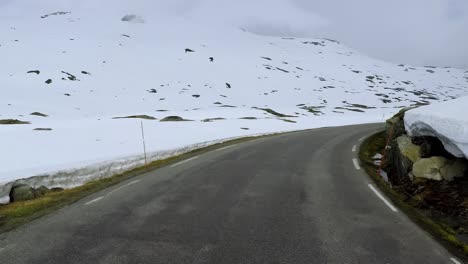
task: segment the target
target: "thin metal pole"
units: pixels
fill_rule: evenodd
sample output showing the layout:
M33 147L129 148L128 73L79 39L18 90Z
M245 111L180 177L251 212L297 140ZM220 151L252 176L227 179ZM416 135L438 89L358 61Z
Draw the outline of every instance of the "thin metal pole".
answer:
M144 132L143 121L141 121L141 130L142 134L143 148L144 152L145 164L146 165L148 164L147 159L146 149L145 138Z

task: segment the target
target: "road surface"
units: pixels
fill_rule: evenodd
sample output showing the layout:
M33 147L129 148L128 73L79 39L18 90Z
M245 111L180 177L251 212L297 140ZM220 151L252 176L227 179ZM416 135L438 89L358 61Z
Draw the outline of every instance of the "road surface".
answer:
M438 263L458 263L450 254L382 196L362 170L356 160L359 141L379 129L380 124L318 129L275 136L227 147L147 173L92 195L78 202L11 232L0 236L0 263L94 263L168 263L181 264L188 263L239 264L260 263L264 264L359 263Z

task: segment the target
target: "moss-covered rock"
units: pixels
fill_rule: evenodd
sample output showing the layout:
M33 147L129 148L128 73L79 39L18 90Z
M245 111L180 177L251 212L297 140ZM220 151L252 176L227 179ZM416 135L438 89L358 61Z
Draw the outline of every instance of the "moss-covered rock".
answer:
M388 153L388 159L389 163L384 165L389 165L387 168L389 172L389 181L394 185L398 185L403 184L409 180L409 175L412 170L414 163L421 159L420 154L420 146L413 144L410 137L403 135L391 142L390 149Z
M10 202L14 202L31 200L34 199L39 196L36 190L32 187L28 185L19 183L17 184L15 183L12 187L10 191L9 198L10 196Z
M420 156L421 148L420 146L413 144L411 138L405 135L403 135L397 138L397 145L400 153L414 163L415 162L421 158Z
M40 185L40 187L36 189L38 195L41 196L42 196L52 191L48 188L42 185L41 187Z
M392 133L392 140L406 133L404 122L404 116L406 112L414 108L415 107L412 107L408 108L404 108L401 110L395 115L387 120L386 119L386 123L387 139Z
M467 171L467 165L466 160L461 159L457 159L459 160L452 161L446 166L442 167L440 171L443 178L447 181L451 181L455 178L461 177L465 176L465 172Z
M447 166L449 162L446 158L442 157L433 157L421 159L414 163L412 172L415 177L420 178L424 178L433 180L440 181L444 179L442 175L441 170L443 167Z

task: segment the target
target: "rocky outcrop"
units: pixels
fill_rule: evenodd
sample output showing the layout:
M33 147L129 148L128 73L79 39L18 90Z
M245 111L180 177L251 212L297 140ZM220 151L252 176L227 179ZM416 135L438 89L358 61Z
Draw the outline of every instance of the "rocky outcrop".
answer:
M445 150L443 145L437 138L431 137L409 137L406 133L404 123L405 112L410 109L404 109L394 116L386 121L386 135L390 146L387 150L388 157L389 181L394 185L400 185L415 178L422 178L439 181L451 181L455 178L464 176L468 170L468 161L464 159L458 159Z
M411 138L405 135L402 135L396 139L397 145L399 150L401 154L402 155L407 158L413 163L419 160L421 157L420 152L421 154L421 147L417 145L413 144Z
M399 184L402 182L402 178L407 177L411 171L413 167L414 162L420 159L420 147L412 143L410 137L403 135L392 141L389 153L390 159L389 157L390 167L391 171L389 179L392 184Z
M29 185L22 183L18 182L13 184L10 191L9 195L10 199L10 203L24 201L32 200L38 198L47 194L51 192L57 192L65 190L62 188L54 188L50 189L42 185L36 189L36 188L32 187Z
M392 136L391 140L392 140L402 135L406 134L404 119L404 116L407 111L412 109L414 108L405 108L401 110L397 113L397 114L390 118L386 121L386 130L387 138Z

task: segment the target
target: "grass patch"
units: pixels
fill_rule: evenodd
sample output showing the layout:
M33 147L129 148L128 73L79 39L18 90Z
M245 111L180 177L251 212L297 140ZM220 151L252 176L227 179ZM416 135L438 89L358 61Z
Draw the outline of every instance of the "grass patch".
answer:
M247 137L245 138L237 139L203 148L169 158L152 162L147 165L139 167L123 173L104 179L97 180L89 182L82 186L61 191L47 193L39 198L32 200L13 203L5 205L0 205L0 233L7 232L27 223L80 200L92 194L117 184L123 181L171 164L184 160L191 157L200 155L213 150L226 146L246 142L260 137Z
M203 119L202 122L211 122L215 121L226 120L225 118L206 118L208 119Z
M297 117L297 116L286 115L281 113L279 113L271 109L267 108L262 108L252 107L255 109L261 110L273 115L275 115L275 116L284 118Z
M169 116L167 117L166 117L160 120L160 122L174 122L187 121L191 121L193 120L188 120L183 118L179 116Z
M320 110L326 107L324 106L302 106L301 109L308 111L308 112L318 116L325 114Z
M0 119L0 125L11 125L26 124L30 124L30 122L18 120L19 119Z
M385 131L382 131L364 140L359 151L359 157L364 168L367 173L375 183L392 201L398 207L413 221L433 236L437 240L447 247L453 254L464 260L468 260L468 244L461 241L456 237L456 233L452 228L445 224L429 217L416 208L405 202L405 196L394 189L377 173L377 165L374 164L374 160L373 158L376 153L382 153L386 144L386 140Z
M359 109L355 109L342 107L335 107L335 109L340 110L344 110L356 112L364 113L365 111Z
M111 118L114 119L138 119L153 120L157 120L156 118L148 115L131 115L133 116L117 117Z
M29 115L44 117L49 117L47 116L49 115L38 112L34 112Z
M364 109L375 109L375 107L370 107L366 105L358 104L349 104L349 107L352 107Z
M297 123L297 122L292 120L280 118L279 120L281 120L285 122L292 123Z

